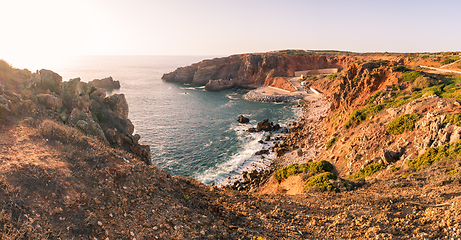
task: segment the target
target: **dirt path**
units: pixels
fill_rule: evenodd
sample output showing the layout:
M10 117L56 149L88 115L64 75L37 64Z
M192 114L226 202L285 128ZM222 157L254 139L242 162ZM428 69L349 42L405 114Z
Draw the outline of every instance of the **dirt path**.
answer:
M420 65L422 66L419 66L419 67L427 69L433 70L437 72L437 71L441 72L450 73L454 73L461 74L461 72L459 71L450 70L446 69L437 68L425 66Z

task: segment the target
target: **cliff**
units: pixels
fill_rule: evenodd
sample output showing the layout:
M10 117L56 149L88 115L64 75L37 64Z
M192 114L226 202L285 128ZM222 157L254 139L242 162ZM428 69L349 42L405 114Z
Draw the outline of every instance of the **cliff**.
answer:
M277 77L281 77L294 76L295 71L325 68L344 68L352 59L346 56L335 56L312 54L302 51L300 51L295 54L286 54L279 52L252 54L242 54L202 61L186 67L181 67L172 72L163 75L162 79L169 82L186 83L197 85L205 85L207 89L214 90L226 89L235 87L242 88L252 88L267 85Z
M420 60L421 54L400 61L406 54L348 54L347 58L361 59L344 66L342 71L333 76L308 78L308 84L324 93L325 99L305 103L302 119L290 124L288 135L269 149L279 155L269 179L247 172L240 185L247 184L249 191L241 192L224 187L207 186L191 178L171 175L151 165L146 165L148 152L137 142L140 136L132 135L133 127L128 118L129 107L122 94L106 95L105 91L74 79L66 82L56 73L45 69L35 73L12 68L6 62L0 61L0 203L3 207L0 213L0 239L266 239L395 239L420 238L428 239L451 238L460 234L461 190L461 141L460 77L424 71L407 64Z

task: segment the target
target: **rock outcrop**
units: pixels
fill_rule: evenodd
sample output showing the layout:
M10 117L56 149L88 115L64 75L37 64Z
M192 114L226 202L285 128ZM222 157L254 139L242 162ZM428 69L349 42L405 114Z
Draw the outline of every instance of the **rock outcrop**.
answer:
M352 60L344 56L339 57L333 56L311 55L303 51L299 51L298 54L290 55L286 55L282 52L277 52L253 54L246 54L234 55L227 57L201 61L186 67L181 67L172 72L163 75L162 79L169 82L186 83L197 85L207 85L207 90L218 90L238 87L239 88L252 88L264 85L266 81L274 81L274 77L279 77L294 76L295 71L324 68L337 68L342 69L346 64Z
M36 73L31 73L26 70L13 69L9 65L3 66L1 61L0 66L4 68L2 74L11 76L9 81L2 82L0 98L0 119L29 116L39 119L45 116L50 117L63 124L68 125L96 138L107 144L121 148L138 156L147 164L151 164L150 148L146 145L139 145L140 135L133 135L134 127L128 117L129 108L125 96L121 94L116 94L106 97L106 91L97 87L105 84L114 87L120 84L111 77L89 83L82 82L79 77L62 83L62 77L52 71L43 69Z
M112 77L106 77L108 78L99 79L95 79L87 83L91 86L98 88L102 88L105 89L109 91L116 89L120 89L120 82L118 81L114 81Z

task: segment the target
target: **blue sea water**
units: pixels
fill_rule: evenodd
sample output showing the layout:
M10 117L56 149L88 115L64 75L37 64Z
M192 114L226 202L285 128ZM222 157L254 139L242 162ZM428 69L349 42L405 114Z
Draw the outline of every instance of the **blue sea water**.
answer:
M129 117L135 126L135 132L142 136L140 143L150 145L154 165L166 170L175 175L191 176L207 184L214 183L221 184L227 177L236 175L247 168L262 168L271 161L267 158L263 160L253 154L258 150L269 147L268 144L258 143L269 133L249 133L244 131L250 127L254 127L258 121L268 118L273 122L285 126L299 113L299 109L295 108L293 104L281 104L253 102L242 99L245 90L229 90L217 92L206 92L203 87L184 84L169 83L161 80L162 75L182 66L186 66L211 57L207 56L84 56L75 58L67 64L50 69L61 75L64 81L74 78L79 77L85 82L110 76L121 82L121 88L113 93L125 93L130 109ZM240 113L251 119L249 124L239 124L236 120Z

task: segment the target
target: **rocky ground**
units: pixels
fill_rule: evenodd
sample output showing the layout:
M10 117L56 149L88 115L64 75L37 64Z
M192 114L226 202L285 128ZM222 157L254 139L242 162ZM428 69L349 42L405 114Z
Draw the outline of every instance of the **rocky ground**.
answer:
M461 112L457 98L458 81L448 77L440 77L438 81L423 80L431 83L429 87L418 90L414 88L420 80L409 83L402 81L402 73L393 71L393 63L370 62L349 66L335 79L319 79L310 84L322 86L326 99L306 103L304 118L290 126L289 135L272 150L280 152L280 159L261 185L248 192L207 186L191 178L173 176L149 164L147 150L137 143L139 136L133 136L132 126L126 117L128 111L121 96L112 99L76 80L70 83L64 83L50 71L37 74L13 70L0 64L0 120L0 229L1 239L280 239L457 239L461 237L461 156L459 120L456 114ZM274 178L278 170L293 163L315 162L320 160L327 160L334 164L334 173L348 182L348 188L322 192L318 187L304 191L304 183L312 176L305 172L291 175L282 180ZM419 116L414 127L395 135L386 127L392 120L411 113ZM356 173L367 173L368 166L379 166L378 171L354 178ZM110 116L119 120L109 122L104 116ZM87 113L83 117L77 110Z

